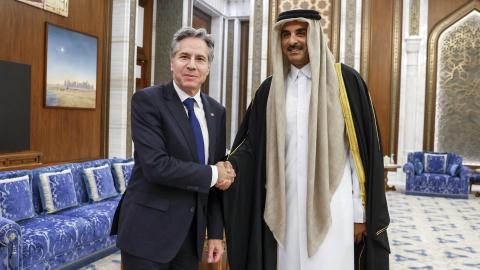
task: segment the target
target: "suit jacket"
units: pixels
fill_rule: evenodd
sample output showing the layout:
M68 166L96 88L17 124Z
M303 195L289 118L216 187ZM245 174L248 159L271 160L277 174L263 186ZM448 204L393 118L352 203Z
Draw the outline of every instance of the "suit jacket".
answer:
M223 239L223 222L220 205L219 190L210 187L212 175L211 166L199 164L196 157L195 138L183 105L173 86L173 81L165 85L157 85L133 94L131 110L132 138L134 142L134 155L135 163L127 190L117 208L112 226L112 234L118 233L117 247L127 253L161 263L165 263L173 259L182 245L191 225L196 227L196 250L199 260L201 257L207 222L209 239ZM201 94L209 135L208 164L213 164L224 158L226 145L225 130L225 108L207 95Z

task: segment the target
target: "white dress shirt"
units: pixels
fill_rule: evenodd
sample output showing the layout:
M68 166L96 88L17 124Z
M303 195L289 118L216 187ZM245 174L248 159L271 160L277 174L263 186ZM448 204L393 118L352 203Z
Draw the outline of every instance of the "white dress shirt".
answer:
M199 90L196 95L192 96L189 95L185 92L179 88L179 87L174 80L173 83L174 87L182 103L188 98L195 98L194 108L194 112L199 122L201 130L204 143L204 148L205 162L207 162L209 157L209 137L207 124L204 110L203 105L200 94ZM216 165L211 165L212 170L212 174L211 187L217 183L218 177L218 171ZM185 111L188 118L188 109L184 106Z

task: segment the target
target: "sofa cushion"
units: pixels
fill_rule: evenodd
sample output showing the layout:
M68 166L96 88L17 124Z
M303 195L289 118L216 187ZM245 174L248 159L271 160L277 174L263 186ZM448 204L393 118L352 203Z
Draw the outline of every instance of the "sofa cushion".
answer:
M457 169L461 170L461 168L457 168L459 167L463 166L462 165L463 158L455 153L451 152L447 154L447 166L446 173L450 174L454 170L451 168L455 165L456 165Z
M423 163L419 160L417 160L419 159L415 160L414 165L414 169L416 174L422 174L424 169L423 167Z
M426 153L424 155L424 171L427 173L432 173L445 174L446 172L447 158L447 154Z
M443 193L446 189L447 179L448 181L449 176L445 174L426 173L423 175L425 175L427 182L427 188L423 190L423 191L431 193Z
M99 239L104 237L109 236L114 213L119 201L121 196L117 196L117 197L101 201L101 202L85 205L84 206L63 211L60 214L64 216L69 216L74 218L78 217L82 218L86 220L91 224L93 229L94 239Z
M73 249L77 246L93 241L94 230L92 224L86 220L78 217L64 216L56 214L49 214L22 221L20 224L22 232L22 252L23 267L25 268L30 265L38 262L42 260L47 260L54 256Z
M111 171L109 164L105 164L97 167L88 167L83 169L85 177L85 183L87 187L87 191L90 199L93 201L99 201L104 199L113 197L118 195L118 194L115 188Z
M461 167L457 164L454 164L450 166L450 168L448 172L450 176L456 176L460 168Z
M40 187L41 183L40 178L40 174L54 172L60 172L65 170L70 169L73 177L74 189L75 187L77 202L80 204L89 202L88 196L82 176L82 172L77 163L67 163L65 164L55 165L37 168L32 170L32 184L33 202L36 213L38 214L46 212L42 205L42 201L40 191Z
M70 169L68 169L58 172L54 172L40 173L39 175L40 183L39 187L40 195L42 202L43 209L48 213L53 213L63 209L69 208L78 205L72 174Z
M125 190L131 176L132 170L134 164L133 160L128 162L116 162L112 163L113 172L113 176L115 181L115 186L118 192L123 193Z
M0 216L14 221L17 221L30 218L34 216L35 214L33 206L32 197L31 187L29 175L24 175L15 177L0 179Z

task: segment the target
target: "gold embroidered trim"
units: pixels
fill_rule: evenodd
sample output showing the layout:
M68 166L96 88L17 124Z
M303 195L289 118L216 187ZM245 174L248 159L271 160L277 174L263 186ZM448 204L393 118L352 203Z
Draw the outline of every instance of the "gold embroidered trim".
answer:
M228 154L227 159L227 161L230 157L232 155L236 152L245 141L247 137L247 135L238 146L232 151ZM247 134L248 136L248 133Z
M373 111L373 115L375 122L374 120L375 129L377 137L378 150L379 149L381 149L380 144L380 139L379 141L380 135L379 137L378 130L379 130L377 126L377 124L376 113L375 108L371 99L371 97L369 93L367 92L369 99L371 107Z
M377 231L376 234L377 236L384 232L388 229L388 226L385 227Z
M364 206L366 205L365 178L365 173L360 154L359 148L352 116L347 94L343 78L341 67L340 63L336 63L335 66L339 82L339 93L340 101L347 131L347 135L353 157L355 163L355 167L358 174L361 198Z
M365 247L365 243L366 239L364 239L363 242L362 249L361 249L358 261L358 269L364 269L361 266L361 262L363 254Z

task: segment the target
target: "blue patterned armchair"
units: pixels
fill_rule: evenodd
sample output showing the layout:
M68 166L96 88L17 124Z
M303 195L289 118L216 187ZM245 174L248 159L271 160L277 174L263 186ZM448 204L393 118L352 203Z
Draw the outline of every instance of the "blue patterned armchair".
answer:
M408 154L407 162L402 169L406 174L406 194L416 195L437 196L468 199L468 192L470 173L470 169L462 164L462 158L454 153L415 152Z

